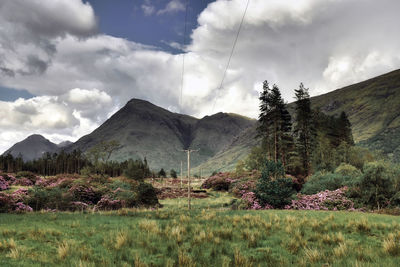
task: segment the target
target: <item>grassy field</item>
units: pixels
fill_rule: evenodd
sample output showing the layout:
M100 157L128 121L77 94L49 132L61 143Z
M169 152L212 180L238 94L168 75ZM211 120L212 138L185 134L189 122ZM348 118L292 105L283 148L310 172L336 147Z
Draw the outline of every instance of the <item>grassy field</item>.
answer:
M164 208L159 210L122 210L113 212L87 213L33 213L20 215L16 214L0 214L0 266L44 266L48 265L67 266L288 266L292 265L305 266L381 266L397 266L400 259L400 218L384 215L343 212L297 211L272 210L268 211L230 211L226 206L232 199L229 195L214 193L209 199L193 199L193 210L187 212L185 199L171 199L162 201Z

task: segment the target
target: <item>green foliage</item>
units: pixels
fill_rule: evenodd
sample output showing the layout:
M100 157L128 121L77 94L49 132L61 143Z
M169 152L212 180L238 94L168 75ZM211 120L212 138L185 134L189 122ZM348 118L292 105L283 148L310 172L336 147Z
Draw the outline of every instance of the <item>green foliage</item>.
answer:
M317 172L311 176L303 186L301 192L304 194L310 195L315 194L322 191L329 190L333 191L342 187L349 184L353 178L349 176L345 176L339 173L331 173Z
M141 181L136 189L137 193L137 195L136 199L138 204L148 206L154 206L158 204L157 192L155 188L150 184L142 182Z
M255 192L257 198L262 206L264 206L268 204L273 206L275 208L282 208L286 205L289 204L295 192L293 188L293 183L291 179L285 177L285 174L283 166L280 162L276 163L272 161L266 161L265 167L257 184Z
M164 169L162 167L158 173L158 177L166 178L166 173Z
M259 99L260 101L260 113L258 121L259 125L257 129L258 134L257 137L262 139L262 145L271 160L273 158L276 163L279 159L284 165L289 160L288 155L293 145L293 140L291 134L292 123L291 120L291 116L286 107L281 95L280 90L277 85L273 85L270 89L268 82L264 81L263 86L263 90L260 95Z
M395 194L395 180L389 166L383 162L371 162L366 164L363 169L363 173L355 183L355 187L353 192L353 196L359 199L362 203L371 207L379 209L389 204L391 199Z
M303 84L301 83L298 89L295 90L296 102L295 101L296 117L296 121L294 129L294 133L296 137L296 143L299 154L302 169L298 168L298 172L299 171L303 170L306 175L309 175L311 170L311 161L312 155L315 139L315 130L312 113L310 97L308 92L308 88L305 88Z
M173 169L171 169L170 174L172 178L177 178L177 172Z
M347 176L351 178L351 179L355 179L361 175L361 171L355 167L349 164L345 163L341 163L335 170L335 173L343 176Z
M123 175L130 179L141 181L150 176L150 171L148 166L147 165L147 161L138 160L134 160L130 159L127 163L127 166L123 173Z

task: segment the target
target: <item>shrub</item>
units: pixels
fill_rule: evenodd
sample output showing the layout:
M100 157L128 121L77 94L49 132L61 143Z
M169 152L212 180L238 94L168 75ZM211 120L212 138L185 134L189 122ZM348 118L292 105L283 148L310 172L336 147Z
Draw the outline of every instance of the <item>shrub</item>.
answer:
M275 208L282 208L286 205L289 204L295 191L293 188L293 183L291 179L284 177L285 174L283 166L280 162L276 163L272 161L267 161L264 169L262 173L261 177L258 182L255 190L256 196L259 201L261 206L271 205Z
M340 175L350 177L348 178L354 179L360 176L362 172L355 167L349 164L343 163L342 163L335 169L335 173Z
M123 175L127 177L128 178L140 181L144 180L145 178L150 176L150 171L145 160L145 163L140 160L129 160L128 163L127 168L123 171Z
M328 190L311 195L307 195L297 194L297 200L292 200L290 205L285 206L285 209L310 210L354 210L354 203L345 196L347 189L346 187L332 191Z
M8 181L7 181L2 177L4 176L0 176L0 191L6 190L9 189L9 185Z
M122 204L120 200L115 200L111 199L107 196L103 196L97 204L96 203L95 209L98 210L116 210L122 208Z
M166 173L164 169L162 167L161 169L158 173L158 176L161 177L165 178L166 177Z
M328 173L318 172L309 178L309 179L303 186L301 192L308 195L315 194L322 191L327 190L335 190L344 186L348 185L352 179L348 176L344 176L339 173Z
M177 178L177 172L173 169L171 169L170 174L172 178Z
M36 184L35 183L38 178L39 177L34 174L34 173L27 171L21 171L16 174L16 178L18 179L25 178L30 180L32 184Z
M373 208L379 208L386 206L390 203L391 198L395 196L395 187L394 180L390 172L389 166L382 162L371 162L365 164L363 169L363 173L357 180L354 185L352 196L356 198L365 204Z
M101 194L97 192L91 187L87 185L78 184L73 186L67 192L71 193L74 200L79 202L83 202L89 204L94 204L98 202L101 198Z
M26 186L32 186L33 184L32 180L28 179L29 178L21 177L23 178L16 179L13 183L13 185Z
M9 212L12 208L15 203L13 199L9 194L1 193L0 194L0 213Z
M143 183L140 183L136 189L137 193L137 203L141 205L152 206L159 205L158 199L157 196L157 192L155 188L150 184L142 182Z
M210 177L205 181L203 183L201 187L205 189L212 189L218 191L228 191L231 184L231 183L235 181L235 180L230 178L229 179L230 175L229 173L219 173L215 175Z

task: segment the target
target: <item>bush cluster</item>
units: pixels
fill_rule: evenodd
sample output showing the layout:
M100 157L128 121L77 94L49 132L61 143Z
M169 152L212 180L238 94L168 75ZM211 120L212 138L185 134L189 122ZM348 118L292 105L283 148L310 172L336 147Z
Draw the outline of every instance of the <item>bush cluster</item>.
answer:
M90 177L84 179L78 176L70 175L60 175L48 178L31 177L27 178L21 175L17 175L13 184L22 179L36 182L27 189L20 189L11 194L1 193L0 198L0 212L14 212L34 210L83 210L91 208L98 210L112 210L125 207L154 206L159 205L156 191L152 185L143 182L130 179L120 178ZM1 176L0 182L5 181L4 176Z

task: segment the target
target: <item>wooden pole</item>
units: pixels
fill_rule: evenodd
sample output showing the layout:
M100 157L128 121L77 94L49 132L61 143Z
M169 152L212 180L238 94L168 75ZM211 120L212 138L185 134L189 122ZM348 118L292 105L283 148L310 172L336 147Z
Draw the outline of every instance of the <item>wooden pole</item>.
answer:
M191 190L190 185L191 187L190 178L190 152L192 151L188 150L187 151L187 158L188 172L187 170L188 176L188 208L190 211L191 207Z

